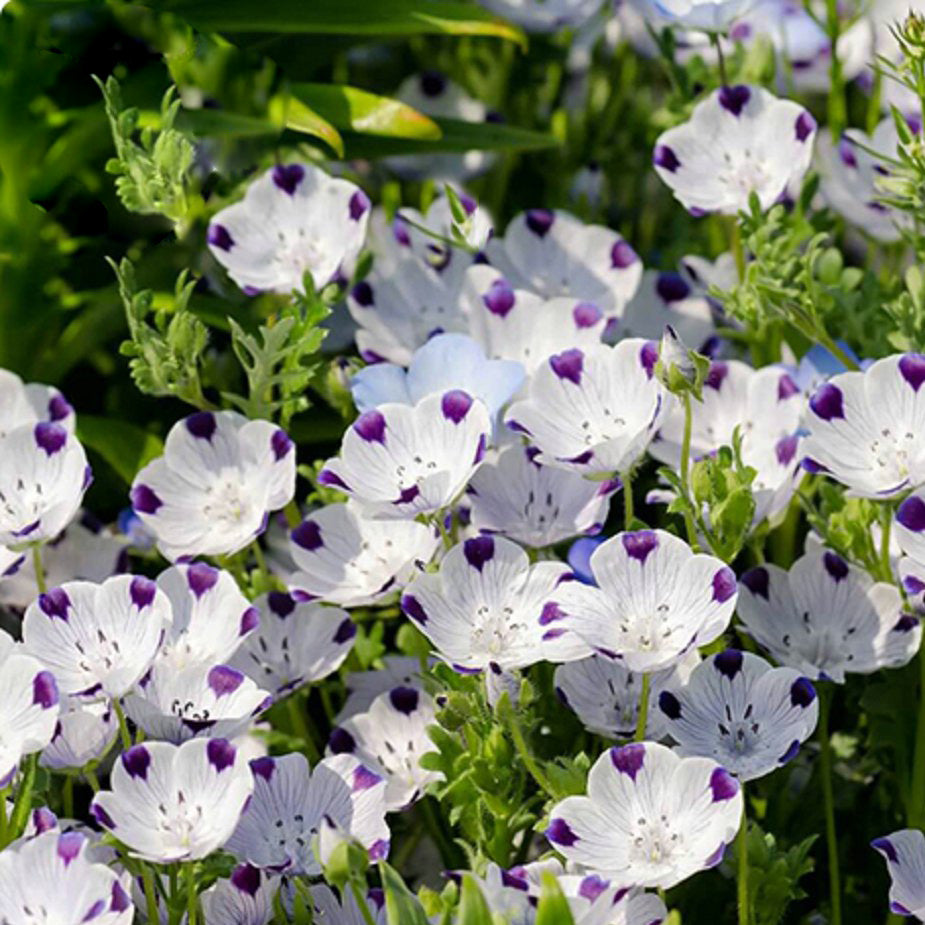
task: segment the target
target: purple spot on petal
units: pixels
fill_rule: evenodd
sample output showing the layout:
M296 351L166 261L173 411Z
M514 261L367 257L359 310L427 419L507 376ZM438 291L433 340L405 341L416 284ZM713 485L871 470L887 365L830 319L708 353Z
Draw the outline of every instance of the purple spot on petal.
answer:
M651 379L654 374L654 369L658 359L658 348L652 341L647 341L642 347L640 351L640 363L646 371L648 379Z
M110 911L117 912L123 912L127 910L131 907L131 900L119 881L114 881L111 888Z
M893 626L891 631L904 633L909 632L919 626L919 619L915 616L911 614L904 614L899 619L895 625Z
M361 765L355 768L353 772L353 779L352 788L353 792L357 792L369 789L379 784L382 780L380 776L365 766Z
M881 837L873 840L870 846L887 858L891 862L898 863L898 855L895 848L889 838L885 837Z
M356 749L356 742L353 736L345 729L341 727L334 727L331 732L329 739L329 747L334 754L353 753Z
M276 762L274 758L267 756L263 756L250 761L249 765L252 772L255 776L259 777L268 782L270 781L276 769Z
M44 709L49 709L59 703L59 694L55 678L49 671L40 671L33 677L33 704L41 706Z
M775 445L775 452L778 462L783 466L787 466L791 464L795 457L799 442L799 438L796 434L781 438Z
M151 515L155 514L163 504L163 503L156 493L149 487L143 484L137 484L131 488L130 498L133 509L138 513L143 513Z
M150 606L154 599L157 589L156 583L143 576L135 576L130 583L130 594L132 602L139 610L146 607Z
M415 484L401 490L398 498L393 503L398 505L411 503L413 501L419 496L420 492L419 486Z
M726 843L721 843L718 847L708 859L705 862L704 866L708 869L718 866L723 859L726 848Z
M561 609L557 603L551 601L544 604L539 619L540 625L546 625L557 620L566 618L567 614Z
M778 760L778 764L782 765L786 764L795 758L799 750L800 744L799 740L794 740L785 752Z
M352 298L362 307L370 307L374 305L374 295L373 290L369 283L365 281L360 281L355 285L351 291Z
M898 364L900 372L903 377L916 393L925 379L925 355L912 353L909 353L902 356Z
M351 491L350 487L332 470L325 468L320 471L318 475L318 484L323 485L340 488L347 492Z
M584 355L580 349L572 348L550 357L548 362L551 368L560 379L566 379L580 386Z
M739 791L739 785L735 778L727 771L723 768L717 766L712 773L710 779L710 788L712 792L712 797L714 802L720 802L732 799Z
M720 105L734 116L738 117L751 98L751 91L749 87L744 85L737 85L735 86L722 86L718 92L718 100Z
M86 841L86 837L82 833L75 831L65 832L58 836L56 848L56 852L58 856L63 862L66 868L76 858L78 857ZM47 886L51 887L51 883Z
M209 763L220 773L234 764L236 753L235 747L228 741L222 738L209 739L206 750Z
M817 125L815 120L808 112L804 111L797 117L795 124L795 135L798 141L803 142L816 130Z
M526 225L534 234L541 238L545 237L554 223L555 216L552 211L545 209L533 209L527 211L525 217Z
M198 599L215 586L219 578L220 571L204 563L194 563L188 567L186 576L188 585L191 591Z
M241 864L232 871L230 878L231 882L238 890L247 894L252 897L256 896L260 886L261 880L261 875L260 870L248 864Z
M111 829L115 829L116 825L109 814L102 807L93 802L90 807L90 813L97 822L102 826Z
M814 687L808 678L800 677L793 682L790 691L790 698L792 706L798 706L804 708L808 707L816 698L816 692Z
M272 175L273 182L277 187L290 196L293 196L305 175L305 171L303 166L299 164L293 164L289 165L277 165L273 168Z
M778 388L777 393L779 402L800 394L800 389L789 375L785 373L780 376L778 383Z
M627 555L643 564L650 553L658 547L658 540L656 532L648 530L629 532L621 534L621 540Z
M386 421L382 413L376 410L370 410L361 415L353 424L353 429L364 441L385 444Z
M737 584L735 576L732 570L725 566L717 571L712 580L713 595L713 600L719 603L724 603L734 596L737 588Z
M853 145L849 139L844 137L839 141L838 149L839 155L843 163L850 168L857 169L858 164Z
M418 709L419 701L419 693L416 689L408 687L398 687L391 690L389 694L389 698L394 708L400 712L409 715Z
M349 212L350 218L354 221L358 221L369 210L371 203L369 198L363 190L357 190L351 197L349 203Z
M848 566L844 559L835 553L830 551L826 551L823 556L823 565L828 573L837 583L847 577L849 570Z
M277 462L284 458L291 450L294 445L288 435L282 429L277 429L274 433L271 439L271 446L275 459Z
M63 588L58 587L50 589L46 592L39 595L38 602L40 609L48 616L52 618L57 618L66 621L68 620L68 610L71 603L67 594Z
M417 598L410 594L405 594L401 599L401 608L406 615L420 624L425 625L428 621L427 615Z
M467 415L473 403L472 397L466 392L458 389L454 389L443 394L441 401L441 409L445 418L458 425Z
M62 426L51 422L38 422L34 428L34 436L37 444L49 457L62 449L68 440L68 433Z
M340 645L345 643L352 639L356 636L357 630L356 625L351 618L346 617L339 625L333 638L334 643Z
M219 249L229 252L235 243L227 228L223 225L215 223L211 225L208 230L207 237L208 244Z
M308 551L314 551L324 546L320 527L317 522L310 520L306 520L292 531L290 535L293 542L300 547Z
M659 696L659 707L664 714L671 720L676 720L680 718L682 710L680 702L674 694L668 691L663 691Z
M494 540L489 536L479 536L481 537L472 538L465 540L463 544L463 553L469 565L481 573L486 562L490 561L494 554Z
M716 670L732 681L742 668L743 660L743 656L741 651L734 649L728 649L714 656L713 663Z
M151 763L151 755L147 748L143 745L136 745L123 752L121 756L121 762L126 772L133 778L139 778L146 780L149 767Z
M613 246L610 253L611 265L611 269L625 269L637 262L639 258L637 254L626 240L620 239Z
M253 631L259 626L260 620L259 610L255 607L249 607L243 613L239 625L239 636L243 636Z
M58 422L70 416L73 412L73 408L61 394L57 393L50 398L47 408L49 417L52 422Z
M572 316L576 326L580 329L584 329L593 327L598 324L603 316L599 308L591 302L580 302L573 307Z
M610 885L609 881L605 880L596 874L591 874L583 877L580 883L578 891L579 895L593 903L598 897L608 889Z
M553 844L566 847L571 847L579 840L577 835L573 832L568 823L563 818L553 818L545 832L546 838Z
M646 752L645 745L641 743L636 743L620 747L610 748L610 756L612 764L620 773L625 774L635 781L637 775L643 766Z
M378 839L368 848L368 855L371 861L384 860L388 856L390 845L389 839Z
M207 411L201 411L188 416L185 420L185 425L189 433L193 436L199 439L211 440L217 426L215 415Z
M663 302L670 303L686 299L690 294L690 287L680 274L673 272L658 273L655 286L656 293Z
M445 91L447 83L446 78L440 73L436 71L425 71L420 76L419 83L421 91L424 95L432 98L439 96Z
M492 282L489 288L482 297L483 303L490 313L504 319L514 306L516 299L514 290L505 278L498 278Z
M653 154L653 161L654 165L672 173L676 171L681 165L673 149L666 145L656 145Z
M226 665L219 665L210 669L207 676L207 683L217 698L233 693L239 688L244 681L244 674Z
M815 415L825 421L830 421L837 418L844 420L843 395L840 389L832 383L826 383L821 386L810 399L809 406Z
M729 369L727 364L721 361L712 362L703 384L719 392L728 374Z
M268 594L267 602L270 610L276 615L282 618L289 616L296 607L296 602L290 594L283 592L273 591Z

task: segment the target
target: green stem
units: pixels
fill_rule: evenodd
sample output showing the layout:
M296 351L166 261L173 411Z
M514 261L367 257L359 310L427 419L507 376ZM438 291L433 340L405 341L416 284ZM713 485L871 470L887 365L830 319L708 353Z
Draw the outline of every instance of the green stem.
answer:
M831 912L830 925L841 925L841 891L832 774L832 754L829 724L832 690L827 686L820 689L819 708L818 735L820 746L820 770L824 804L830 892Z
M252 544L252 549L259 572L262 592L273 588L273 583L267 565L264 553L260 545L258 540L255 539Z
M643 673L639 702L636 727L634 741L639 742L644 741L646 731L649 701L650 697L650 678L648 673Z
M624 530L629 531L634 519L634 501L632 491L632 471L628 470L621 476L624 507Z
M911 789L907 811L908 824L910 828L921 828L925 822L925 644L919 650L918 658L920 679L918 697L918 713L913 761Z
M742 784L743 806L742 820L737 838L737 891L738 925L749 925L750 915L748 889L748 866L747 833L748 824L747 815L747 805L745 801L744 784Z
M288 502L284 508L283 511L289 529L293 529L301 523L302 519L300 510L294 498Z
M7 804L10 791L9 786L0 790L0 850L6 847L10 840L9 833L9 822L7 812Z
M25 830L29 812L31 808L31 801L37 770L38 754L31 754L26 758L21 780L16 796L10 823L10 834L14 838L18 838Z
M302 700L301 694L297 691L289 696L286 701L287 713L295 735L302 739L311 765L313 766L319 762L321 758L318 748L312 736L311 732L300 708Z
M186 884L187 908L187 920L186 925L196 925L198 908L198 895L196 890L195 873L195 866L193 862L189 862L183 865Z
M99 781L94 770L89 768L85 768L82 773L85 778L90 785L94 793L98 793L100 790L100 786Z
M37 544L32 547L32 557L34 572L38 591L41 595L46 592L47 588L41 553L41 546Z
M890 547L891 531L893 515L893 507L891 503L885 502L882 507L880 560L881 580L888 582L893 582L893 576L890 555Z
M692 433L692 410L690 393L686 390L682 394L682 399L684 411L684 425L682 439L680 465L680 476L681 490L685 504L684 519L689 542L695 551L699 551L699 546L696 529L690 507L695 503L690 496L689 483L690 453Z
M709 33L711 42L717 54L718 64L721 86L727 86L728 82L724 58L719 33Z
M553 799L557 799L559 795L546 776L535 759L529 747L506 692L498 702L498 711L513 740L516 750L528 772L541 789Z
M730 245L734 258L739 283L744 282L746 268L744 248L742 239L741 230L737 219L733 217L730 222Z
M159 918L154 881L154 875L151 869L147 864L142 864L142 874L147 911L148 922L153 924L159 922Z
M66 819L74 819L74 777L70 774L66 774L64 778L62 789L62 798L63 814Z
M350 884L351 890L355 899L364 922L368 925L377 925L374 918L364 895L356 881L351 879Z
M118 721L121 743L124 750L131 748L133 743L124 712L118 698L113 698L112 703Z
M840 34L840 23L838 7L838 0L826 0L826 29L830 44L830 76L827 112L829 127L833 142L837 144L847 124L847 110L841 60L840 56L837 52L837 45Z

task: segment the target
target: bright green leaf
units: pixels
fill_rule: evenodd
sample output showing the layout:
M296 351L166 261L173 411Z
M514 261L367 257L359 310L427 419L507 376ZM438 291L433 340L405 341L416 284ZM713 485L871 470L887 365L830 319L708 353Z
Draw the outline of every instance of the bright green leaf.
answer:
M388 925L428 925L427 918L418 900L406 885L398 872L385 862L380 862L379 869L385 896L386 913Z
M558 882L554 875L547 871L542 877L541 893L534 925L574 925L574 920L567 900L563 894Z
M493 925L491 911L475 879L469 874L463 874L460 903L456 921L456 925Z
M280 95L273 98L268 108L268 113L271 120L282 127L308 134L321 139L340 157L344 157L344 145L342 137L335 127L302 101L291 96Z

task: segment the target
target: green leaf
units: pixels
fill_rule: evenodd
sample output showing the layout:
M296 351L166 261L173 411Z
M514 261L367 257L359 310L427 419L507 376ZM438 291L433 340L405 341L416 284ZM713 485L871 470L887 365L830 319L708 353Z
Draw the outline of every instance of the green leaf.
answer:
M163 444L160 438L132 424L112 418L106 418L80 414L77 423L77 436L82 443L100 455L127 484L131 484L138 471L146 464L163 453Z
M338 129L350 130L360 134L427 140L441 139L441 130L433 120L407 104L354 87L316 83L295 83L290 88L291 94L307 105Z
M410 891L397 871L385 862L379 862L379 869L385 896L386 913L388 925L428 925L428 921L424 911L414 894Z
M493 925L491 911L475 879L469 874L463 874L460 904L456 921L456 925Z
M526 48L525 34L517 27L475 5L454 0L275 0L271 3L255 3L250 0L175 0L164 5L202 31L298 34L369 35L378 39L426 34L471 35L491 36L514 41Z
M454 152L465 152L471 150L536 150L555 147L560 144L559 140L549 134L492 122L470 122L452 119L434 118L442 134L440 138L432 140L375 137L344 130L343 135L348 157L374 158L408 154L424 154Z
M178 127L200 137L220 136L234 138L269 136L279 134L281 127L267 119L257 116L243 115L219 109L199 109L197 110L182 110L179 114L177 120Z
M541 893L534 925L574 925L574 920L567 900L563 894L556 877L552 873L547 871L542 874Z
M271 99L268 109L270 119L282 127L314 136L322 140L340 157L344 157L344 145L342 137L334 126L302 101L291 96L279 95Z

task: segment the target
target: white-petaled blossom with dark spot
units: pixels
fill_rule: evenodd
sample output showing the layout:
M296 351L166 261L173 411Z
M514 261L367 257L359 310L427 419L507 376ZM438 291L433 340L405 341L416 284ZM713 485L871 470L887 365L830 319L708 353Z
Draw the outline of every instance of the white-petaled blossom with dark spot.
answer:
M216 736L230 738L243 734L257 716L271 705L273 697L242 672L226 664L209 666L195 665L180 669L168 663L157 664L125 699L125 712L145 733L147 737L178 743L200 736Z
M732 446L737 428L741 439L742 463L755 469L757 474L750 488L755 501L754 525L767 518L772 520L786 509L804 473L800 465L802 453L800 426L806 402L801 391L787 372L773 366L756 370L741 361L713 361L705 379L701 402L692 401L691 460L712 454L722 446ZM657 459L677 469L680 463L684 423L684 412L681 403L672 397L668 400L670 409L649 452Z
M250 421L235 412L197 412L176 423L168 434L163 455L144 467L137 475L130 490L133 509L156 536L158 549L170 560L199 555L227 555L241 550L264 531L269 513L285 506L294 497L296 456L293 444L284 431L267 421Z
M428 784L442 779L442 773L424 769L420 764L421 756L436 749L427 732L428 727L436 723L435 707L432 699L422 690L411 687L397 687L378 696L367 711L351 717L332 730L328 746L329 754L349 753L380 774L386 781L385 801L388 811L403 810L422 797Z
M488 359L480 345L469 336L457 333L437 334L414 352L408 369L389 363L377 363L360 370L351 381L351 393L358 410L363 413L387 403L415 404L428 395L459 389L482 401L494 418L523 384L525 374L522 364L508 359Z
M542 548L581 534L596 534L602 529L607 518L612 496L622 487L618 478L596 482L563 468L542 465L537 460L536 448L511 445L488 457L472 478L467 490L472 527L484 533L498 533L530 547Z
M61 709L51 741L41 752L39 762L41 766L54 770L76 769L83 768L91 761L100 761L108 751L118 732L118 722L110 703L103 701L86 701L81 698L69 697L61 701Z
M12 778L22 757L41 751L52 741L60 709L58 688L54 676L35 658L27 654L4 632L0 631L0 744L0 786L6 786Z
M908 353L879 359L863 372L851 371L836 376L818 388L810 400L805 422L808 435L803 444L804 467L813 472L824 472L863 497L888 498L925 483L925 389L925 354Z
M763 209L773 205L789 186L799 182L810 166L816 127L815 119L803 107L789 100L780 100L760 86L723 86L697 105L688 121L666 131L657 139L653 159L656 171L681 203L694 214L714 212L731 215L747 209L750 195L755 192Z
M842 684L847 673L871 673L880 669L906 664L918 650L922 632L918 619L903 612L903 600L895 585L874 581L868 574L831 551L819 549L808 552L794 563L789 572L771 563L755 567L742 575L737 611L749 634L781 664L790 666L816 680L832 680Z
M498 269L514 288L531 291L544 298L568 297L593 304L608 317L618 317L638 287L644 267L632 247L616 232L601 225L587 225L568 212L534 208L520 214L510 221L503 238L493 237L487 244L485 252L491 265Z
M460 303L466 313L472 334L490 356L517 361L530 375L551 355L567 347L585 347L600 343L608 321L602 310L593 303L570 297L545 298L523 289L515 290L496 268L477 264L467 271L460 294Z
M244 672L261 687L280 697L305 684L316 682L336 671L350 652L356 632L356 626L345 610L302 600L288 593L273 591L259 597L253 603L260 613L259 627L245 639L231 660L231 665Z
M247 864L240 864L234 868L228 878L219 880L201 894L202 913L206 925L268 925L274 917L274 901L280 885L280 878Z
M253 778L248 765L234 747L224 738L195 739L179 746L163 742L150 742L129 748L115 761L110 777L110 789L98 792L93 799L90 812L99 825L128 847L132 855L156 863L203 859L228 841L254 788Z
M615 329L621 337L641 337L653 340L660 340L666 325L670 325L684 343L702 353L712 353L716 330L711 303L704 293L696 291L680 273L646 270L639 289L626 308Z
M208 229L208 245L214 257L224 266L235 283L248 294L270 291L288 295L294 290L304 292L304 274L309 273L318 292L335 278L342 266L351 266L363 246L371 201L359 187L343 179L331 177L312 164L278 164L249 185L243 200L223 209L213 217Z
M410 578L418 562L426 564L431 560L440 542L438 533L432 528L415 521L384 520L366 516L361 506L352 501L331 504L314 511L290 533L290 551L295 569L287 578L287 586L324 601L347 607L369 606L395 594Z
M316 921L333 925L368 925L368 919L360 908L352 891L347 889L340 900L330 887L323 883L319 883L309 888L312 911ZM384 892L379 888L370 888L366 894L366 905L375 925L387 925L387 916Z
M166 628L173 618L170 601L153 580L140 576L122 575L107 579L104 583L70 582L42 593L26 611L22 627L24 650L38 659L54 674L60 690L65 694L107 698L124 696L152 665Z
M922 607L922 595L925 590L925 490L919 489L904 499L897 509L894 516L891 543L895 542L902 555L897 564L897 571L907 594L918 597L918 607Z
M628 670L619 662L600 655L593 655L587 658L558 666L554 676L556 693L560 700L573 711L588 730L612 739L631 738L636 730L642 682L642 675ZM694 649L671 667L650 673L650 703L656 703L662 690L685 683L694 667L700 662L699 653ZM657 709L647 710L645 738L649 740L660 740L667 734L666 722Z
M925 921L925 834L917 829L904 829L873 840L870 845L885 858L891 879L889 898L889 910L897 915L914 917L920 921Z
M24 384L18 375L6 369L0 369L0 437L23 425L34 425L40 422L54 423L65 428L68 432L73 433L76 421L73 408L59 391L55 387L34 383Z
M549 33L570 27L581 26L595 15L601 8L603 0L479 0L482 6L521 26L528 32Z
M365 671L351 672L344 677L347 699L334 721L339 723L354 715L367 711L377 696L396 687L422 687L421 660L416 656L386 655L381 659L381 667Z
M14 547L45 542L57 536L76 515L92 477L82 445L65 427L57 423L41 421L15 428L0 437L0 544Z
M281 756L257 759L251 763L255 783L254 794L225 848L240 859L258 867L295 875L319 876L326 858L319 842L323 824L359 841L369 852L372 861L383 859L388 855L390 833L385 818L385 782L382 777L350 755L342 754L324 759L310 770L306 757L299 752Z
M735 573L719 559L705 554L695 554L685 541L661 529L619 533L598 547L589 559L596 586L573 582L561 586L553 598L561 614L557 625L573 631L598 653L620 661L628 670L646 673L670 667L692 649L712 642L727 628L736 605L737 589Z
M717 34L726 32L731 24L750 9L756 0L644 0L643 7L644 11L654 10L656 17L686 28Z
M645 451L660 425L665 407L665 391L653 373L658 351L654 342L629 338L612 347L599 345L584 349L571 348L549 357L530 379L528 397L515 403L507 411L506 423L512 430L525 434L540 451L538 462L573 469L584 474L624 472L632 466Z
M93 859L92 844L82 832L51 830L16 843L0 853L0 920L7 925L78 925L91 921L99 925L131 925L134 919L134 908L130 895L130 882L127 874L119 874L104 863L98 863Z
M596 761L588 776L587 796L570 796L552 808L546 837L567 860L621 883L632 883L638 886L670 888L698 871L717 865L740 826L743 803L740 785L732 775L714 761L702 757L683 758L663 745L649 742L611 748Z
M657 697L658 708L668 723L668 732L678 745L678 754L713 758L743 781L762 777L793 759L802 743L812 734L818 720L818 704L813 684L791 667L774 668L760 656L729 649L703 660L683 686L663 690Z
M553 602L571 576L566 564L549 561L530 564L527 553L514 542L501 537L484 536L466 540L447 551L436 573L420 573L407 587L401 599L402 609L434 646L443 659L461 672L478 672L488 668L506 671L527 667L539 661L564 662L590 655L589 647L560 622L561 615Z
M377 515L392 518L413 518L422 513L432 513L446 507L457 498L482 459L491 430L490 416L485 404L460 390L452 390L440 395L430 395L414 406L387 404L361 415L345 432L339 456L328 460L319 475L319 482L347 493Z

